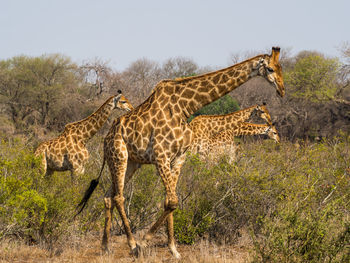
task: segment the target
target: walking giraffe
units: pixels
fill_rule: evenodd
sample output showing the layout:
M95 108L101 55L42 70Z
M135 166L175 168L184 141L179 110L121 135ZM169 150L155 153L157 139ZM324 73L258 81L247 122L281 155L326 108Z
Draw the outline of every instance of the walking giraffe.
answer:
M89 157L89 155L86 144L104 124L113 110L118 109L129 111L133 108L127 99L118 90L119 94L111 97L97 110L85 119L75 122L67 124L63 132L57 137L41 143L35 151L34 155L41 158L41 165L44 172L47 176L51 175L54 171L71 171L71 176L73 181L73 173L80 174L84 173L84 164Z
M279 63L280 48L272 48L272 55L259 55L240 63L224 69L198 76L175 80L164 80L158 83L151 95L140 105L129 113L115 120L104 141L104 155L110 170L112 181L112 199L111 208L115 204L123 222L129 246L135 255L139 254L141 247L135 240L132 234L128 219L125 212L123 191L124 184L128 182L136 170L143 164L155 164L157 171L163 182L165 189L164 211L143 238L143 246L152 238L163 222L167 219L168 225L168 245L171 252L176 258L180 257L175 245L173 225L173 212L178 204L178 199L175 191L180 171L193 138L193 135L187 120L192 114L205 105L223 96L255 76L262 76L269 82L274 85L278 94L283 97L285 93L282 74L282 69ZM110 222L106 222L103 243L104 249L108 249L108 242ZM84 207L95 187L90 187L86 193L80 206Z
M234 136L248 134L248 132L242 130L245 128L251 130L253 129L248 126L254 127L255 124L243 123L250 118L252 114L256 112L257 115L271 125L271 117L264 103L263 105L255 105L248 108L223 115L200 115L193 119L190 125L193 135L193 141L189 150L191 152L195 154L198 153L202 159L206 158L210 158L210 153L223 153L223 150L235 150L236 148L233 141ZM110 229L112 217L112 212L115 205L111 197L112 189L111 186L104 196L105 210L105 226L109 226L104 229L103 240L103 244L107 244L110 234ZM255 134L262 134L268 132L269 137L277 141L279 141L278 135L274 135L273 131L277 132L275 128L272 126L270 132L263 130L257 130ZM235 131L234 135L230 137L230 133L226 136L224 136L227 129L231 129ZM222 132L215 133L215 131L220 131ZM196 129L197 127L201 127L201 129Z

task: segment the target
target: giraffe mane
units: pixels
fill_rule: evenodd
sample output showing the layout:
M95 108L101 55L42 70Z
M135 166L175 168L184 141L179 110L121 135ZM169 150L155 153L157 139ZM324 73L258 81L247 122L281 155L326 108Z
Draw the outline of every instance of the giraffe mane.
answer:
M235 111L225 114L210 114L206 115L208 114L199 115L194 118L193 119L193 120L200 117L204 116L206 118L211 118L226 117L232 115L234 115L240 112L246 111L246 110L256 106L255 105L248 108L242 109L241 109L237 111Z
M168 83L179 83L179 84L188 82L189 81L204 77L205 76L209 76L213 74L217 74L219 72L223 72L227 70L228 69L233 68L239 66L244 63L255 60L258 58L265 57L270 57L270 55L266 54L261 54L256 56L255 56L228 67L219 70L213 71L199 75L195 76L191 76L182 78L170 79L164 79L158 82L151 91L149 96L139 105L134 109L135 112L144 105L152 101L153 100L156 93L159 89L163 88L163 84ZM126 115L131 114L132 110L131 112L124 114Z
M261 54L254 57L250 58L228 67L218 70L213 71L199 75L186 77L182 78L177 78L173 80L170 80L170 81L178 83L183 83L192 80L196 80L194 79L200 78L204 76L209 76L213 74L217 74L217 73L226 71L228 69L239 66L244 63L255 60L258 58L263 57L270 57L270 55L266 54Z

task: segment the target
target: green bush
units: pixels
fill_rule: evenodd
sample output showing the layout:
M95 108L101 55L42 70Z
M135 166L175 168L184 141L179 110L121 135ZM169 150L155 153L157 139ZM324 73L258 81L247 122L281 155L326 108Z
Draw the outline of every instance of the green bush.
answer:
M192 115L189 119L189 123L191 120L197 116L202 115L213 115L226 114L239 110L239 106L236 100L234 99L229 95L225 95L217 100L203 107Z
M6 235L13 235L21 237L25 236L30 237L34 235L39 229L44 220L45 214L47 211L47 202L34 186L37 182L41 180L41 176L37 167L38 162L24 148L17 148L18 140L11 143L1 140L0 143L0 200L0 239ZM11 158L6 158L8 156Z
M11 139L6 140L2 139L0 143L0 233L0 239L6 237L15 236L30 242L39 243L51 246L56 242L63 240L71 234L72 229L76 229L73 234L79 234L84 227L83 220L77 224L73 220L73 216L75 212L75 206L80 198L77 192L82 192L91 177L87 177L81 185L72 184L69 173L55 173L47 179L41 174L39 166L40 160L36 159L28 148L23 144L21 140ZM85 179L82 177L77 179L82 183Z

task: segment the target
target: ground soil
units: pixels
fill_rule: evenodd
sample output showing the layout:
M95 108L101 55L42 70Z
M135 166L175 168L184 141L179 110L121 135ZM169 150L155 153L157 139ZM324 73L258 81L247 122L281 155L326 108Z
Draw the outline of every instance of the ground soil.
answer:
M131 255L125 236L113 236L109 254L102 253L100 243L100 236L96 235L92 235L79 239L70 241L50 251L39 245L26 245L21 242L12 240L5 240L0 243L0 262L11 262L15 263L20 262L48 262L52 263L61 262L75 262L79 263L88 262L143 262L188 262L192 263L201 262L212 262L216 263L229 262L248 262L251 258L249 254L249 249L241 246L220 246L204 241L199 241L193 245L178 245L178 250L183 257L179 260L174 259L170 253L166 245L166 240L163 236L156 240L145 250L140 258L136 258Z

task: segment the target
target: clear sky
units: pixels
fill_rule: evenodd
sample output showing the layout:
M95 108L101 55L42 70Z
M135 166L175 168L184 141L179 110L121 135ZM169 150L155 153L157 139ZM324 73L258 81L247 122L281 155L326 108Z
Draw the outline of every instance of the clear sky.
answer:
M0 59L6 59L18 55L39 56L43 54L61 53L70 57L76 62L80 63L86 60L97 58L108 61L111 66L119 70L123 70L134 61L141 58L148 58L162 63L168 58L180 56L192 58L198 65L219 67L228 65L231 53L269 49L275 45L292 48L292 54L305 50L316 50L331 56L339 56L338 48L344 41L350 41L350 0L342 0L228 0L118 0L0 0Z

